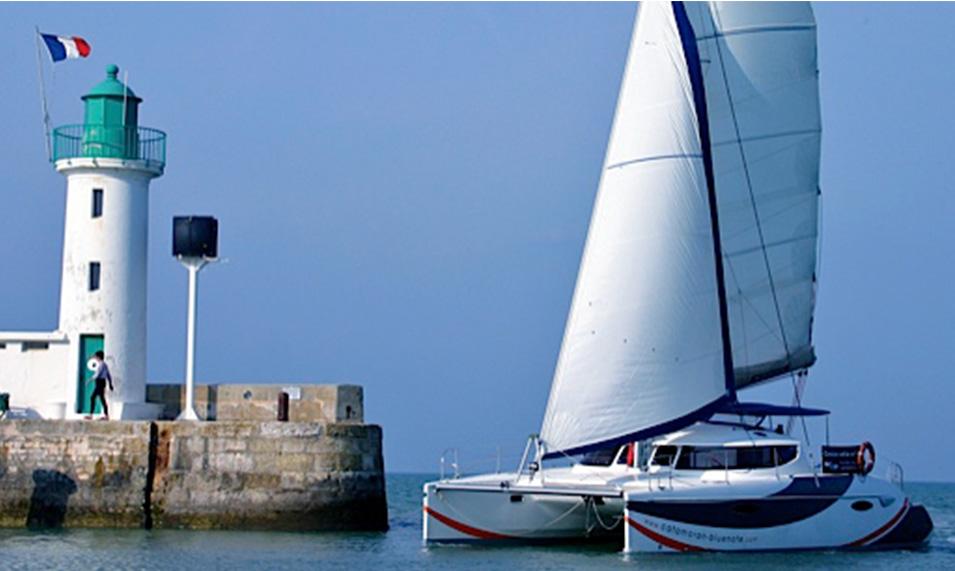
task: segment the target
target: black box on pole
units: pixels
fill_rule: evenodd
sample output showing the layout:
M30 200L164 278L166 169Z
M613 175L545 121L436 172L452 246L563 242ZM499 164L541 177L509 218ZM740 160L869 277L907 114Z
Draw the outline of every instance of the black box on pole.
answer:
M178 257L205 258L217 258L217 241L218 223L214 217L204 216L189 216L187 217L174 217L173 224L173 256Z

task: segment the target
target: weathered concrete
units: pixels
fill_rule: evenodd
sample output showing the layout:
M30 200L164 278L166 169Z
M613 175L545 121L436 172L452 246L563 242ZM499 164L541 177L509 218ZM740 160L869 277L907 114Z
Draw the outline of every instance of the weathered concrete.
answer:
M350 423L290 423L246 421L226 422L134 422L12 420L0 421L0 527L130 527L313 530L384 530L387 523L380 426Z
M149 422L117 422L46 420L0 420L0 525L7 527L137 527L143 524L143 504L148 472Z
M380 427L371 425L242 421L238 422L194 423L158 422L159 443L153 491L152 517L155 525L161 527L323 530L387 529Z
M195 408L199 417L204 420L250 420L271 421L276 420L279 393L288 389L292 394L289 404L289 420L293 422L340 422L363 423L363 387L356 385L213 385L196 385L194 396ZM149 384L147 388L147 402L159 404L163 407L160 419L175 419L181 411L185 400L182 384Z

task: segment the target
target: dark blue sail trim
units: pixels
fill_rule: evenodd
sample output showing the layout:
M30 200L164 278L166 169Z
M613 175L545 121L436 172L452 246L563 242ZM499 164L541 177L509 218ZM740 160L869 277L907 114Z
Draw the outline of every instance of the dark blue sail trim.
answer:
M718 299L723 349L723 359L726 393L729 400L736 401L736 387L731 344L721 241L720 236L715 181L705 92L702 71L696 38L686 13L684 2L673 2L674 15L680 36L687 68L693 91L707 187L713 240Z
M573 456L617 446L674 432L700 421L708 419L720 409L725 407L734 400L725 395L715 401L686 415L655 426L644 429L617 437L568 449L544 453L543 460Z

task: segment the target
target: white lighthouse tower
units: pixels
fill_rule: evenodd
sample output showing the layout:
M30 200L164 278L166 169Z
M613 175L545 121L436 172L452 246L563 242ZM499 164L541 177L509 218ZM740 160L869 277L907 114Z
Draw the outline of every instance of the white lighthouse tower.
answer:
M89 362L95 351L104 350L116 390L107 394L112 419L154 418L153 406L146 404L148 194L150 181L163 174L165 163L165 133L138 126L138 107L142 100L118 79L118 67L107 66L107 78L85 95L85 123L55 129L53 164L67 179L67 191L59 323L59 331L66 335L70 347L67 359L65 392L66 418L99 413L89 407L93 387Z

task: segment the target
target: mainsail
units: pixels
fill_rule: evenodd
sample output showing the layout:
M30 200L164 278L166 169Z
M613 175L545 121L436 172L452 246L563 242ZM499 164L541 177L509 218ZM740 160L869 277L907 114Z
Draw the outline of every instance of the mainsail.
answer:
M816 28L811 6L806 2L691 2L684 4L696 33L705 84L719 212L720 230L736 384L739 388L812 365L815 359L811 338L815 288L821 124L817 72Z
M740 388L812 365L814 358L811 337L815 285L821 119L819 109L814 18L808 3L760 2L667 3L641 2L586 246L541 434L548 456L578 453L592 448L673 431L709 415ZM711 189L707 185L707 165L712 169Z
M727 398L728 356L724 352L710 191L706 174L700 112L702 86L691 82L692 70L700 83L699 61L685 14L666 3L641 3L580 271L541 435L549 455L578 453L614 441L681 428Z

